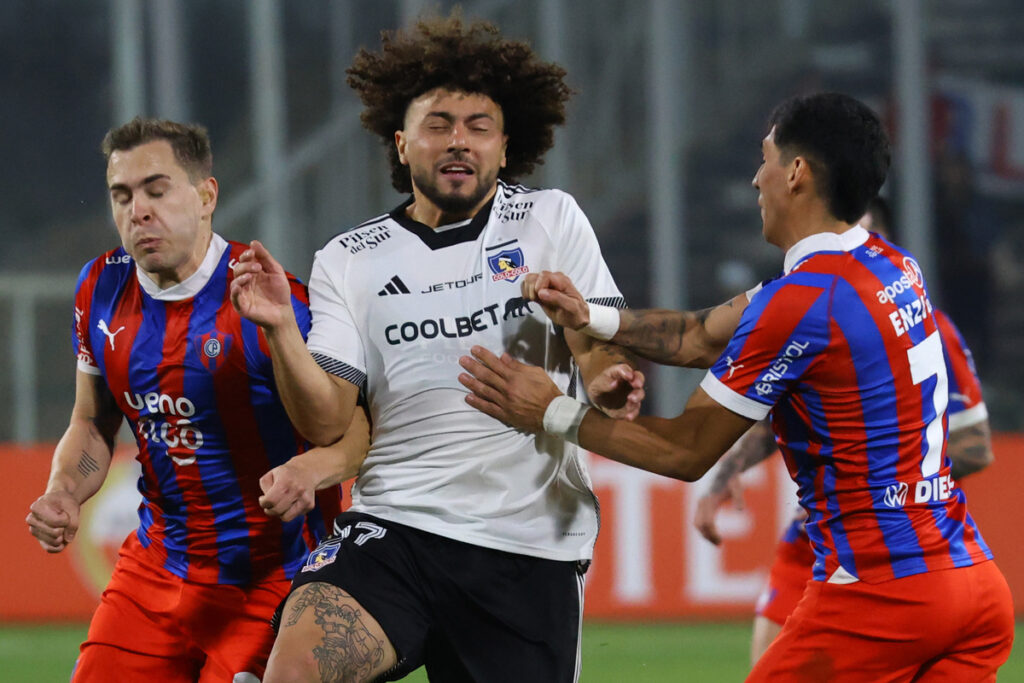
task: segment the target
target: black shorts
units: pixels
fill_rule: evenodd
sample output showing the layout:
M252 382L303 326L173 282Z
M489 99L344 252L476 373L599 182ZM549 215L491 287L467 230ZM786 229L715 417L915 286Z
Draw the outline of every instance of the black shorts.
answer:
M292 589L311 582L326 582L347 591L381 625L395 649L399 660L384 680L397 680L425 664L431 682L526 682L563 683L577 681L583 600L583 562L550 560L479 547L361 513L345 512L336 519L335 534L321 544L294 578Z

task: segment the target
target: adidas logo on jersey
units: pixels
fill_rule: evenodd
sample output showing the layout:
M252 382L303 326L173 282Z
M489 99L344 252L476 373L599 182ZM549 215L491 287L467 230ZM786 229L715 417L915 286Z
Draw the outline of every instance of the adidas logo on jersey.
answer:
M378 296L382 296L402 294L409 294L410 291L402 280L397 275L392 277L382 290L377 293Z

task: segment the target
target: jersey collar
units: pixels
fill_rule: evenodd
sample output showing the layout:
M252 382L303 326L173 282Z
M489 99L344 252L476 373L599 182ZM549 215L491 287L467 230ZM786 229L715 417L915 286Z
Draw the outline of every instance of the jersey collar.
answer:
M784 274L788 274L801 262L810 255L819 252L848 252L865 243L869 237L869 232L858 224L852 228L842 233L824 232L811 235L800 240L787 251L784 261Z
M222 237L213 232L206 255L196 272L183 281L163 290L136 265L137 278L142 288L151 298L162 301L179 301L193 297L201 291L215 271L228 244Z
M390 217L401 226L414 234L432 250L436 250L462 243L476 241L489 219L495 194L470 220L439 227L435 229L412 219L406 213L406 208L413 202L414 197L410 196L407 200L390 212Z

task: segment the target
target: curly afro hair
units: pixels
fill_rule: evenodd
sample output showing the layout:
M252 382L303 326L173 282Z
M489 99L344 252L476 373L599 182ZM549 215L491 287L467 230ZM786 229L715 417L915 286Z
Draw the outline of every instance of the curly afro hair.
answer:
M349 85L357 92L365 107L361 116L362 126L382 138L388 150L392 184L400 193L412 192L409 168L401 164L394 143L394 132L404 128L404 118L409 104L421 95L440 86L452 91L487 95L502 109L505 132L509 140L506 156L507 166L500 171L500 178L511 181L520 176L530 174L554 142L554 127L565 122L565 105L573 93L564 82L565 70L556 64L541 61L527 43L504 39L495 25L481 21L464 26L459 12L445 18L420 19L411 29L381 32L382 46L378 53L361 48L347 72Z

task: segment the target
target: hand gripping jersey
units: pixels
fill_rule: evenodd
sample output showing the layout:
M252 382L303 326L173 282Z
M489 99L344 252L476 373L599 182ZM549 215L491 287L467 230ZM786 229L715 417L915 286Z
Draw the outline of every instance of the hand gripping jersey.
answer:
M604 262L590 224L571 197L558 190L532 190L499 182L495 198L471 220L433 230L406 217L405 205L333 238L316 256L309 285L313 323L307 346L323 368L366 389L373 426L372 447L354 487L352 509L472 544L549 559L572 560L591 558L599 514L585 465L576 446L550 436L528 434L506 426L464 403L467 391L458 381L460 357L476 344L545 369L563 392L575 393L576 369L561 330L554 328L538 305L521 299L520 284L526 273L555 269L566 273L587 300L622 307L622 298Z
M971 565L993 557L966 510L964 494L951 478L945 443L949 383L940 333L919 266L910 254L858 226L840 235L824 232L799 241L786 255L784 276L768 284L752 298L729 345L700 385L723 406L752 419L761 419L771 411L773 428L808 517L806 528L815 550L814 580L873 582L947 568Z
M318 496L319 507L307 516L286 524L265 514L258 504L260 476L303 450L303 441L293 429L277 394L265 340L256 325L239 317L229 300L228 289L233 273L230 265L247 247L215 236L197 273L170 289L160 290L121 248L106 253L83 267L76 292L73 343L80 371L101 375L136 436L142 470L138 538L152 560L179 577L201 583L247 584L254 581L290 579L318 538L340 508L340 493L332 489ZM301 330L308 331L309 317L305 287L292 277L292 301Z

